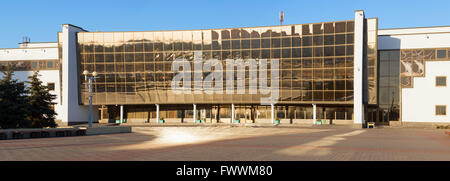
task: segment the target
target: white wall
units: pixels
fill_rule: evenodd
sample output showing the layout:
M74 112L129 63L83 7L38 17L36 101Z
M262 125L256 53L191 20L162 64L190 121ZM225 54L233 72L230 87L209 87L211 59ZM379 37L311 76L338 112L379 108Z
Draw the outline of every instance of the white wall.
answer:
M30 43L34 46L28 46L28 48L14 48L0 49L0 61L9 61L32 60L54 60L59 59L58 54L58 48L57 43ZM39 71L39 78L43 83L45 85L50 82L55 83L55 89L56 90L49 92L57 96L54 102L58 103L55 106L55 110L57 114L56 119L62 120L64 114L61 103L60 95L61 95L59 70L43 70ZM29 81L28 77L34 74L34 71L15 71L13 78L17 79L22 82ZM4 74L0 73L0 78L3 78ZM41 48L36 48L35 46L39 47Z
M19 46L21 48L30 48L47 47L58 47L58 43L56 42L31 42L29 43L20 43Z
M57 119L61 120L66 123L71 122L87 122L88 120L89 111L87 106L80 106L78 99L78 70L76 46L77 46L76 37L76 33L84 30L75 26L69 25L63 25L62 38L63 45L62 56L62 85L60 85L59 77L59 70L40 71L41 76L40 77L44 84L51 82L55 82L55 91L51 91L57 95L57 101L58 105L55 105L55 110L58 114ZM19 44L20 48L14 48L0 49L0 61L37 60L52 60L59 59L58 43L52 42L48 43L29 43L25 48L23 44ZM15 77L21 81L26 81L28 76L32 75L34 71L15 71ZM98 119L98 111L97 107L93 107L93 118L94 120ZM62 92L60 92L60 86L63 86Z
M59 59L58 54L58 49L57 47L55 48L24 48L4 49L0 49L0 61L5 61L24 60L52 60Z
M402 122L450 122L450 84L449 86L450 78L450 61L426 61L425 68L425 77L418 77L414 78L413 88L402 88ZM435 76L447 76L447 87L435 87ZM435 105L447 105L447 116L435 116Z
M62 37L63 42L62 55L62 72L63 78L62 82L63 90L63 112L65 113L63 116L63 122L88 122L89 118L89 111L88 106L83 106L79 105L78 94L79 94L78 83L78 72L77 53L76 49L77 45L76 33L84 31L80 28L70 25L66 24L62 26L63 30ZM98 120L98 107L94 106L93 109L93 120Z
M353 84L354 88L354 110L353 108L354 116L354 125L361 125L365 123L364 108L364 89L363 85L364 81L363 66L364 57L363 52L363 44L364 22L364 11L355 11L355 35L354 42L355 40L354 51L354 80Z
M399 49L404 49L427 48L435 48L450 47L450 27L442 27L438 28L428 28L406 29L378 30L378 50Z
M442 26L440 27L428 27L410 28L405 28L387 29L379 29L378 34L379 35L394 35L409 34L413 34L432 33L443 33L450 32L450 26Z

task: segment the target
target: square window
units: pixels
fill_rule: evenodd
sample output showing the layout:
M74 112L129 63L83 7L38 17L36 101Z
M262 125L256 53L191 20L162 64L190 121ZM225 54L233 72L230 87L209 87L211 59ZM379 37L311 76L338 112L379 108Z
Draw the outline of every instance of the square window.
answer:
M37 62L32 62L31 67L33 69L37 69L38 67L37 68L38 64Z
M50 91L54 91L55 89L55 83L47 83L48 90Z
M293 37L292 40L292 45L293 47L297 47L301 46L301 41L300 37Z
M303 36L302 42L302 46L312 46L312 37L310 36L305 36L304 38Z
M49 69L53 69L54 68L54 64L53 61L48 61L47 64L47 68Z
M437 57L438 59L447 58L447 51L445 50L437 50Z
M438 116L445 116L446 114L446 105L436 105L435 110L436 112L434 113Z
M436 85L437 87L442 86L446 86L446 77L444 76L437 76L436 79Z

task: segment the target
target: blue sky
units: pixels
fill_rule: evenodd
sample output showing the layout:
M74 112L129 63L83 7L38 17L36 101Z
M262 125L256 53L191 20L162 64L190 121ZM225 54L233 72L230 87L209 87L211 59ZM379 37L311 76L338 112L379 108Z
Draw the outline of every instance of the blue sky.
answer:
M285 24L298 24L330 21L349 20L354 18L354 10L364 9L367 17L379 17L379 28L398 28L409 27L442 26L450 25L450 0L444 0L319 0L208 0L160 0L156 1L120 0L78 0L74 1L48 0L31 0L15 1L9 0L0 2L0 48L10 48L17 47L23 36L31 37L31 42L43 42L56 41L56 32L61 31L61 24L71 24L79 26L89 31L139 31L162 30L199 29L238 27L279 25L279 13L282 9L285 13Z

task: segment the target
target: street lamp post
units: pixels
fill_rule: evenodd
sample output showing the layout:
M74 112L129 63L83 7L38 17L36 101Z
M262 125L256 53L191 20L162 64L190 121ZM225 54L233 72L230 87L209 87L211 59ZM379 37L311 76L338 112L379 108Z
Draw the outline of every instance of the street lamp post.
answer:
M92 105L93 89L93 82L95 81L97 74L94 70L91 75L93 76L88 75L90 74L86 69L85 71L84 69L83 74L85 77L85 81L88 80L89 99L89 119L88 126L91 127L92 127L93 117Z

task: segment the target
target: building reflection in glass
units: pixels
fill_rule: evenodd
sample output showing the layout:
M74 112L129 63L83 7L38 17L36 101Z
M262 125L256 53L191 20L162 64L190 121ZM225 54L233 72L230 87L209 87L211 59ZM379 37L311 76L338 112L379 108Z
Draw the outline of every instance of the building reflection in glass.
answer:
M285 110L279 116L299 118L312 117L311 110L296 105L309 104L313 103L325 105L343 105L331 109L347 109L333 116L351 118L351 108L344 108L353 104L353 65L354 21L341 21L336 22L263 27L177 31L125 32L78 32L78 47L81 84L85 83L81 73L83 70L94 71L100 73L94 86L93 105L133 105L158 104L173 105L179 113L173 113L175 117L182 115L190 116L179 107L192 104L214 105L239 104L250 109L254 106L259 106L261 95L257 94L232 95L222 94L186 94L176 95L171 89L171 82L176 73L171 70L172 62L177 58L185 58L191 62L191 68L194 56L194 51L202 51L203 60L216 58L224 63L225 59L280 59L280 97L278 104L287 106L276 109ZM376 73L377 59L376 41L377 19L368 19L367 26L367 43L369 90L369 104L377 104L377 77ZM85 86L80 84L81 94L81 103L87 105L88 101ZM259 112L256 116L267 117L265 108L258 108ZM210 108L210 117L215 113ZM248 87L248 75L245 82ZM227 71L225 65L223 70ZM150 113L145 113L150 117Z

